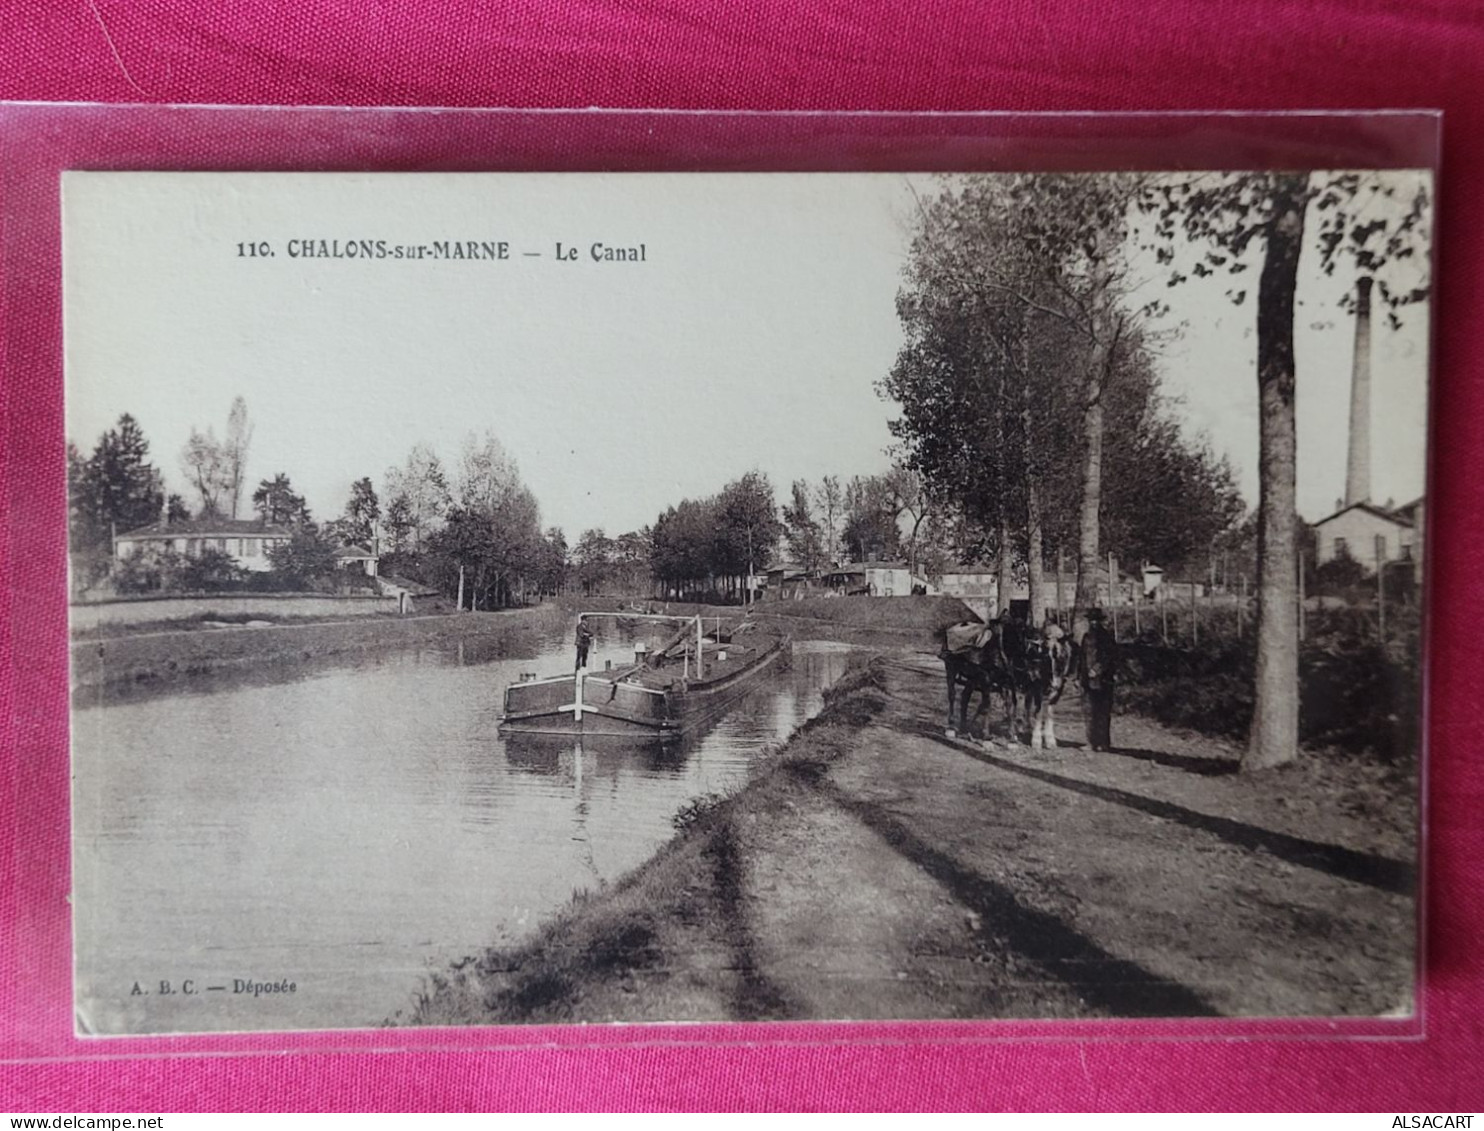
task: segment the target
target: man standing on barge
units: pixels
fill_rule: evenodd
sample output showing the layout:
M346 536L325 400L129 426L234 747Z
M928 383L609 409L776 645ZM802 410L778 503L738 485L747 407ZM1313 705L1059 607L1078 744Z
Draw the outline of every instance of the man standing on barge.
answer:
M584 669L587 665L590 645L594 639L594 635L585 618L580 616L577 623L575 640L576 650L576 669Z

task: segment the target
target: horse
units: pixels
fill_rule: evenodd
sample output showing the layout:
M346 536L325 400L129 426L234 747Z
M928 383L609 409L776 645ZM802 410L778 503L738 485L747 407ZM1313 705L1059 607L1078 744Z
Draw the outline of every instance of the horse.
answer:
M948 737L982 735L984 730L982 721L990 705L991 693L999 692L1006 705L1007 718L1013 715L1015 694L1014 682L1003 647L1004 635L999 625L967 620L945 628L940 656L944 663L947 689L947 722L945 732ZM971 698L977 692L981 699L971 725L968 712ZM960 714L957 729L954 724L955 706Z
M1021 678L1021 691L1025 704L1030 748L1056 749L1057 745L1052 708L1060 699L1073 664L1073 651L1059 626L1049 623L1040 634L1029 638L1026 643L1025 654L1026 663Z

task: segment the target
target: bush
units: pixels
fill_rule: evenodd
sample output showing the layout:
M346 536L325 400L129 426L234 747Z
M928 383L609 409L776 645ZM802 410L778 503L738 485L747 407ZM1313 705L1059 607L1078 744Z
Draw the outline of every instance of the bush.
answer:
M380 592L375 578L366 574L357 566L352 566L336 571L333 578L337 591L350 594L365 594Z
M121 560L114 569L112 581L116 592L122 594L142 594L162 591L168 587L167 580L175 574L184 558L172 549L168 548L160 551L138 549Z
M1316 567L1313 572L1313 592L1320 594L1331 594L1342 595L1361 586L1373 574L1366 566L1346 553L1342 553Z
M710 792L691 799L672 818L672 825L679 832L684 833L713 818L730 799L728 794L721 792Z
M113 584L115 591L121 594L135 594L181 592L225 592L243 588L245 573L230 554L214 549L205 549L197 556L186 556L169 547L136 551L120 562L113 572Z
M1309 634L1300 654L1300 741L1307 745L1331 747L1393 763L1415 758L1420 726L1420 638L1418 608L1401 605L1388 616L1388 640L1380 642L1373 621L1356 610L1335 610L1311 617ZM1251 638L1238 642L1222 642L1200 650L1170 648L1154 643L1133 643L1123 646L1127 678L1119 696L1126 707L1161 721L1224 738L1244 739L1250 729L1254 705L1254 646Z
M223 551L208 548L202 550L197 556L181 559L174 570L167 587L176 590L200 592L220 592L241 589L247 572L239 566L233 556Z
M282 587L289 590L303 591L333 588L330 579L335 570L335 547L312 526L297 527L290 540L276 544L268 553L272 569Z

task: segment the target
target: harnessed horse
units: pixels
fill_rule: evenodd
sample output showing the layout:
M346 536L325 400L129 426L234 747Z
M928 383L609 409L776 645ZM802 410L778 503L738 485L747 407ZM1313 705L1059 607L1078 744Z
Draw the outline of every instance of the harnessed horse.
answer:
M1029 741L1031 748L1056 749L1053 708L1060 699L1073 664L1073 650L1058 626L1048 625L1041 634L1029 638L1026 643L1025 655L1026 663L1020 686L1025 705L1030 734Z
M944 630L944 642L940 654L945 666L948 710L946 732L949 737L983 735L983 719L988 710L992 693L999 693L1005 703L1007 720L1013 716L1016 691L1012 668L1005 650L1005 633L1001 624L970 621L957 624ZM970 700L976 692L981 701L971 723L969 716ZM955 730L955 707L958 707L958 726Z

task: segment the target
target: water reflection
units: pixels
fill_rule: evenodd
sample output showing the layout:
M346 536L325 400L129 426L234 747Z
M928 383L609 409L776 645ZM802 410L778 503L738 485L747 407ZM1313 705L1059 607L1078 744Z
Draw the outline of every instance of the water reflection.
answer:
M792 668L776 672L708 729L671 745L497 736L502 689L526 671L556 672L572 662L565 628L518 655L507 641L483 640L291 669L291 678L247 671L186 681L171 694L120 694L74 716L74 820L78 1005L83 1027L100 1033L369 1026L407 1006L423 974L493 942L524 938L576 891L608 884L652 854L672 833L672 818L689 800L741 782L759 751L781 740L821 706L822 692L843 670L846 649L815 642L796 644ZM132 987L192 979L202 986L250 977L294 979L293 996L131 994ZM620 625L603 625L594 654L596 664L630 657L634 637Z
M504 757L511 770L545 776L580 777L585 763L589 775L617 778L624 772L677 775L683 772L687 760L699 746L707 731L667 744L654 739L606 741L601 737L582 738L568 735L511 734L503 738Z

